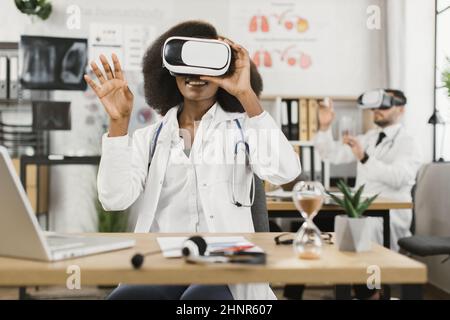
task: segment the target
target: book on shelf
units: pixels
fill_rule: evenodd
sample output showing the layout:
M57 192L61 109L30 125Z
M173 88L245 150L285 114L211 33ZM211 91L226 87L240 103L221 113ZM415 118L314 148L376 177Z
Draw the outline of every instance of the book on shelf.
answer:
M319 98L296 98L288 97L290 98L277 97L274 103L266 107L269 112L274 118L276 122L280 124L282 131L289 140L299 142L312 142L318 130L318 122Z
M289 139L292 140L298 140L299 138L299 111L298 100L291 100L289 101L290 117L290 128L289 132L290 134Z
M312 140L314 137L318 129L318 109L319 107L318 100L314 99L309 99L308 108L308 140Z
M307 99L300 99L299 108L299 136L298 140L303 141L307 141L309 140L308 133L308 104Z
M288 106L287 101L283 100L280 105L281 111L281 129L285 136L289 139L290 139L289 127L290 127L289 123Z

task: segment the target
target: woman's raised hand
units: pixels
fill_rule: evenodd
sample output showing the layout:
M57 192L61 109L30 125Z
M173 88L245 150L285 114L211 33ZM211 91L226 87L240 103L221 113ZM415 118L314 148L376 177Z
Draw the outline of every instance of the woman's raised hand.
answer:
M118 59L116 55L112 53L112 59L114 66L114 72L112 69L104 55L100 55L100 60L102 63L105 73L102 72L95 62L91 62L90 65L92 70L95 74L100 84L98 84L87 75L84 76L86 81L96 94L102 103L108 114L112 122L116 121L125 122L128 126L129 119L133 105L133 95L128 86L126 81Z
M202 76L199 78L216 84L225 90L230 94L236 97L242 105L246 113L251 117L261 114L263 110L258 98L253 90L251 86L251 65L248 51L240 45L236 44L230 40L225 38L218 38L221 40L229 44L236 54L235 65L235 70L233 74L223 77L216 77Z
M235 70L233 74L229 76L223 77L219 77L201 76L200 79L208 81L215 83L224 89L229 93L237 98L241 95L252 91L250 79L250 59L248 51L242 46L235 43L228 39L220 37L219 39L227 43L234 51L236 56L235 63Z

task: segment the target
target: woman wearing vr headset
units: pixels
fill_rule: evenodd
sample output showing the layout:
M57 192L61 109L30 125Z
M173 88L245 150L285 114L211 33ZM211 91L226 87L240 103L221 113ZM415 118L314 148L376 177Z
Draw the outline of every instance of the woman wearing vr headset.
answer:
M162 120L128 136L128 126L133 104L133 95L129 89L119 62L116 56L112 56L114 67L110 66L104 56L100 56L104 72L94 63L90 64L98 80L97 84L88 76L84 76L103 104L110 118L109 132L104 135L102 143L102 155L98 177L99 198L105 210L122 210L132 206L139 212L134 232L254 232L250 207L253 203L250 191L254 175L275 184L283 184L295 179L301 172L299 158L271 116L261 108L258 96L262 89L262 81L254 64L250 61L248 52L241 46L219 36L213 26L205 22L188 21L172 28L158 38L147 51L143 61L144 89L147 103L163 115ZM135 286L121 285L111 294L110 299L272 299L276 298L268 284L261 284L168 286ZM221 44L223 48L213 51L220 55L230 49L228 72L221 76L211 76L217 69L211 57L196 49L205 45L205 51L210 43ZM177 53L177 45L166 47L166 41L172 37L185 37L205 39L205 43L190 48L184 56ZM188 66L188 59L206 70L203 75L196 69ZM236 158L246 158L239 162Z
M374 123L379 127L369 131L365 134L356 136L344 134L341 141L335 141L332 135L331 126L335 117L333 102L326 103L322 102L319 109L319 130L314 141L314 145L323 159L327 159L333 164L357 162L356 186L365 185L365 191L369 194L377 194L387 198L405 201L412 201L411 193L422 158L416 141L406 130L401 123L407 100L403 93L399 90L381 89L367 92L361 95L358 100L360 108L373 110ZM411 235L412 210L390 210L390 225L391 249L398 251L399 247L397 243L400 238ZM381 218L371 218L373 226L372 228L374 241L382 244L383 228ZM378 293L357 286L356 290L357 296L363 298L376 297Z

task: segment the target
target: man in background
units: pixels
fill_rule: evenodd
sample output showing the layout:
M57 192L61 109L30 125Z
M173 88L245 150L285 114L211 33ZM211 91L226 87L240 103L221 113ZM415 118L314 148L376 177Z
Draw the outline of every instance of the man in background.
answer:
M314 139L315 148L323 159L327 159L333 164L339 164L357 162L356 187L365 185L364 192L368 194L378 194L382 197L402 201L412 201L411 190L415 183L416 176L422 161L422 157L415 139L408 133L401 123L407 100L402 91L386 89L387 90L375 90L364 94L358 99L361 107L371 109L377 128L369 131L364 135L353 136L347 133L342 133L342 141L335 141L332 135L331 128L335 115L332 101L321 102L319 109L319 130ZM390 227L391 249L399 251L398 240L411 235L412 210L408 209L390 210ZM383 226L381 218L371 218L372 239L381 244L383 243ZM376 290L370 290L364 286L354 286L356 297L360 299L380 299L380 292Z
M402 91L386 89L387 90L375 90L362 95L359 100L363 108L370 108L373 113L375 123L378 127L362 135L354 136L347 134L343 134L342 141L334 141L331 131L331 126L335 117L333 101L329 100L328 104L321 102L319 109L319 130L314 140L315 148L323 159L327 159L333 164L341 164L357 161L356 188L365 184L365 194L378 194L382 197L402 201L412 201L411 190L415 183L416 176L422 161L422 157L415 139L406 130L401 123L407 100ZM391 210L390 214L391 232L391 249L398 251L398 239L411 235L412 210L408 209ZM374 241L383 244L382 222L380 218L375 218L374 229Z

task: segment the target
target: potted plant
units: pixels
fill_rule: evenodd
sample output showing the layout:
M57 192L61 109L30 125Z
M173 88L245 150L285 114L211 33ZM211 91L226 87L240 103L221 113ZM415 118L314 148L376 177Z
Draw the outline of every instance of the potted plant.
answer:
M15 4L18 10L25 14L29 15L32 20L36 16L45 21L50 15L52 11L52 7L51 3L47 0L15 0Z
M448 66L442 73L442 81L444 86L447 90L448 97L450 98L450 57L447 57Z
M350 189L346 183L341 180L337 184L338 189L342 192L343 198L337 196L327 191L327 193L338 205L344 209L346 215L339 215L335 217L335 227L336 243L340 251L362 252L371 250L371 244L372 240L371 235L369 221L363 214L378 195L364 199L362 196L364 189L364 185L362 185L354 194Z
M127 228L129 213L128 215L128 211L116 211L112 212L104 210L98 199L95 199L98 218L98 232L108 233L111 232L126 232Z

